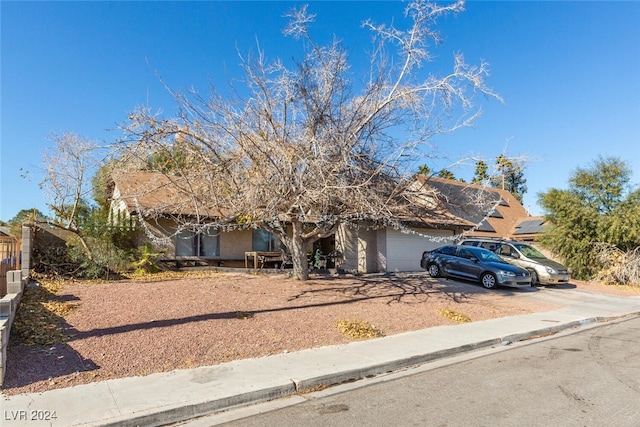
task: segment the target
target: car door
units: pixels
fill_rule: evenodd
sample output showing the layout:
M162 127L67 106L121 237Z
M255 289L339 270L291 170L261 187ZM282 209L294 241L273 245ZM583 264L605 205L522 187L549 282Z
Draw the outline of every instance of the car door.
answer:
M517 250L511 245L507 243L501 243L496 252L509 263L515 265L525 268L527 267L527 263L521 259Z
M482 271L478 258L473 254L473 252L463 247L459 247L456 254L456 275L467 278L472 279L478 279Z
M444 275L455 275L456 267L455 268L456 259L456 255L455 257L456 250L455 246L447 246L440 248L436 251L438 254L437 259L437 263L442 271Z

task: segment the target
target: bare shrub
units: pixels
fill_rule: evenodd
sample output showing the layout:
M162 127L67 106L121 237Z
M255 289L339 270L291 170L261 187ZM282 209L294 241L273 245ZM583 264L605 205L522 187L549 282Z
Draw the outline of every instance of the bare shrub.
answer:
M597 260L602 264L602 266L595 279L605 284L616 285L640 286L640 246L625 253L613 245L602 243L596 245Z

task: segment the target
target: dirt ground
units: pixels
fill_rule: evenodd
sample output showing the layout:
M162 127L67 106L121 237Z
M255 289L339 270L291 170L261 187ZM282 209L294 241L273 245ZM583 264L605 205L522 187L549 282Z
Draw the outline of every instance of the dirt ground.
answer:
M8 361L2 393L6 395L42 391L98 381L194 367L348 342L354 339L341 333L337 325L342 320L355 320L368 323L385 336L442 325L456 324L458 319L465 316L472 321L551 310L559 307L523 296L522 291L506 288L487 290L476 284L431 278L425 273L353 276L313 276L307 281L297 281L282 275L262 274L200 272L174 279L65 284L55 297L59 301L75 304L77 308L59 320L68 340L54 345L25 345L12 335L7 353ZM571 287L625 295L637 295L639 291L574 282Z

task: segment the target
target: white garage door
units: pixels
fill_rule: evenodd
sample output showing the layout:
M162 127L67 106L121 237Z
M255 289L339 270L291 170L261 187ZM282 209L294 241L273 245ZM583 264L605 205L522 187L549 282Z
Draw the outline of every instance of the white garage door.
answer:
M386 246L387 250L387 272L398 272L421 271L420 264L420 259L424 251L433 249L451 243L451 241L435 241L424 236L441 237L452 236L453 232L449 230L435 230L413 229L417 234L412 233L406 234L396 230L388 229L386 234L387 238Z

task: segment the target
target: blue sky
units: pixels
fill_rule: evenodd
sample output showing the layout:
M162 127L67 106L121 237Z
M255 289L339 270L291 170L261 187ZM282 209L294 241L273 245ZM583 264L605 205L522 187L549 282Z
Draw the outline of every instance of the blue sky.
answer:
M300 53L299 44L280 35L286 21L282 16L297 3L272 1L252 2L23 2L1 1L0 6L1 31L0 122L1 129L0 220L9 220L21 209L35 208L48 212L39 187L41 151L50 144L47 138L52 132L73 132L98 141L113 142L120 134L114 129L140 104L172 114L174 106L158 75L173 89L198 88L205 93L210 83L221 86L240 75L238 52L256 51L256 39L269 58L287 59ZM540 214L537 194L553 188L566 188L568 178L577 167L586 167L599 156L623 158L634 172L632 182L640 182L640 2L469 1L463 14L446 18L438 27L447 42L437 50L436 70L451 63L453 53L462 52L471 64L483 59L490 63L489 84L506 102L487 101L482 104L484 112L474 127L436 138L431 169L449 167L456 176L471 180L474 165L448 167L462 158L479 156L491 163L499 154L528 157L525 173L528 189L523 202L533 215ZM358 59L368 47L368 33L358 25L367 17L382 23L401 16L405 5L398 1L310 1L309 10L318 15L313 31L320 37L337 35Z

